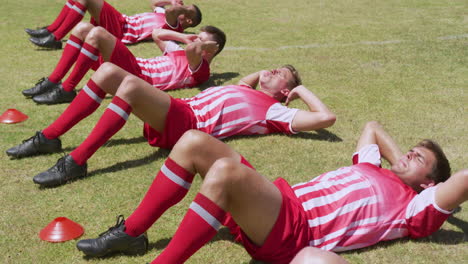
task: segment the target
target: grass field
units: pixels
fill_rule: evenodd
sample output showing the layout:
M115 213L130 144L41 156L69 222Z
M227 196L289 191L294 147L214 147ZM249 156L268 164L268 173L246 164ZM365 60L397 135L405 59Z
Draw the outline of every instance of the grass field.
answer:
M299 134L291 137L279 135L230 139L226 142L240 152L262 173L272 179L282 176L292 183L307 181L320 173L348 165L362 126L369 120L379 120L397 140L404 150L423 138L435 138L444 148L454 171L465 168L468 161L468 117L466 109L468 101L468 3L464 0L398 0L388 1L350 0L324 1L297 0L292 2L268 0L247 1L243 0L225 1L201 0L196 2L203 12L204 18L202 25L213 24L224 30L228 37L226 48L212 63L213 77L209 84L198 88L171 92L174 97L189 97L212 85L236 83L242 76L261 69L275 67L288 63L295 65L302 74L304 84L313 91L338 115L335 126L323 131ZM56 217L65 216L83 225L85 232L82 238L94 237L115 223L117 214L129 215L138 203L168 154L166 150L149 147L142 137L142 123L135 117L131 117L124 128L88 161L90 177L57 188L40 189L32 181L33 176L55 164L60 154L48 155L12 161L3 152L44 128L64 110L67 105L39 106L21 96L21 91L32 86L41 77L49 75L62 51L37 50L28 40L24 28L50 24L63 5L65 0L3 0L0 12L0 90L0 112L13 107L29 115L27 122L11 125L0 124L0 220L0 263L146 263L156 257L168 243L200 185L200 179L196 178L192 189L184 200L165 214L148 232L151 250L145 256L133 257L117 255L102 259L87 259L75 248L76 240L56 244L40 241L38 232ZM460 212L431 237L417 241L403 240L380 244L372 248L340 254L352 263L465 263L468 259L468 204L464 203ZM254 263L240 245L234 244L224 230L187 263ZM79 145L93 127L105 107L101 107L96 113L75 127L61 138L67 153ZM112 0L111 4L124 13L133 14L149 10L148 1ZM161 54L151 42L129 47L139 57L157 56ZM294 101L292 107L306 108L300 101ZM109 96L102 104L106 106L111 101Z

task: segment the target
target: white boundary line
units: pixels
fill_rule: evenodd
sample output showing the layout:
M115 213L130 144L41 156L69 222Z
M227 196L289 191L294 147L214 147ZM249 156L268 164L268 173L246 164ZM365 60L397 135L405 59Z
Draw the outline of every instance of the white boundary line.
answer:
M240 51L246 50L255 51L270 51L275 50L296 49L294 48L301 49L319 48L340 47L353 46L376 45L382 45L397 44L407 42L402 40L389 40L385 41L362 41L353 43L337 44L323 44L315 43L303 45L298 45L282 46L275 48L266 48L244 47L226 47L225 50ZM460 35L451 35L439 37L438 36L437 40L448 40L468 38L468 34L464 34Z

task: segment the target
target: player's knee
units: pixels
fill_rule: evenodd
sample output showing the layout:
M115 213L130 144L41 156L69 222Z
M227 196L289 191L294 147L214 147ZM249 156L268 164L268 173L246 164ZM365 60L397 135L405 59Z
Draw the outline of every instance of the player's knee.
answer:
M98 27L93 27L89 32L86 37L86 42L94 42L96 43L100 41L107 33L107 31L102 27L96 26Z
M173 149L178 151L182 151L185 153L200 153L205 148L210 147L207 143L207 142L210 137L209 135L200 131L192 129L184 133L181 138L180 138L176 144Z
M209 170L205 178L204 183L204 187L207 188L224 189L234 185L237 183L242 182L242 178L244 174L240 173L241 164L233 158L222 158L215 161Z
M123 79L117 91L116 95L125 100L127 103L132 104L132 102L134 102L138 100L138 96L140 95L141 83L141 79L133 75L128 75L123 78Z
M104 62L104 63L100 65L98 69L94 75L104 76L108 78L112 77L120 68L117 66L109 62Z
M81 39L84 39L88 34L94 27L93 25L87 22L79 22L73 29L72 31L72 35L76 36Z

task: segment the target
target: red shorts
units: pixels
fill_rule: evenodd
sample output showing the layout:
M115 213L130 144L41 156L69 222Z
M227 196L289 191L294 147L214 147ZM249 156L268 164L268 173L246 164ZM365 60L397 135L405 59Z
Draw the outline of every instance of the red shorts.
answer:
M96 26L100 26L104 28L112 34L118 39L122 39L124 35L124 27L126 23L125 19L122 14L118 11L112 6L105 1L104 1L99 17L100 22L98 25L92 17L90 23Z
M166 117L165 126L163 133L158 132L145 122L144 129L143 133L149 144L152 146L168 149L171 149L185 132L191 129L197 129L197 120L192 110L188 104L180 99L176 99L171 97L171 101L169 110Z
M253 259L275 264L290 263L296 254L303 248L309 245L310 240L308 233L309 229L307 219L305 215L301 204L295 201L297 199L290 199L295 196L290 187L284 179L280 178L274 182L282 194L283 200L279 215L277 220L265 242L262 246L255 245L241 229L231 220L228 225L236 240L241 243Z
M110 62L118 66L132 74L146 81L151 84L152 84L151 80L147 76L142 74L141 69L135 57L127 47L119 40L117 40L113 51L110 58Z
M148 76L142 74L141 69L135 57L131 52L120 40L117 40L110 58L110 62L118 66L132 74L146 81L150 84L153 84ZM96 71L102 63L104 63L102 56L99 56L99 59L93 64L91 68Z

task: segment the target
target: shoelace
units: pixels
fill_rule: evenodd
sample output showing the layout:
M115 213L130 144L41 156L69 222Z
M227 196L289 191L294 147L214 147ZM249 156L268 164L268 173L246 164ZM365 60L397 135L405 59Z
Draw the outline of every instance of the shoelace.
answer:
M57 162L56 166L59 172L64 172L66 171L65 166L65 160L66 156L64 153L64 156L63 156L57 160Z
M46 78L44 77L39 80L38 81L35 85L37 86L38 85L44 81L45 81Z
M41 132L35 132L37 133L33 136L27 139L22 141L22 145L23 144L31 140L32 140L33 146L34 146L36 150L37 149L39 144L39 133Z
M99 237L103 236L109 233L120 226L124 220L124 216L123 215L119 215L117 218L116 225L112 227L111 227L106 231L100 234L99 233Z

